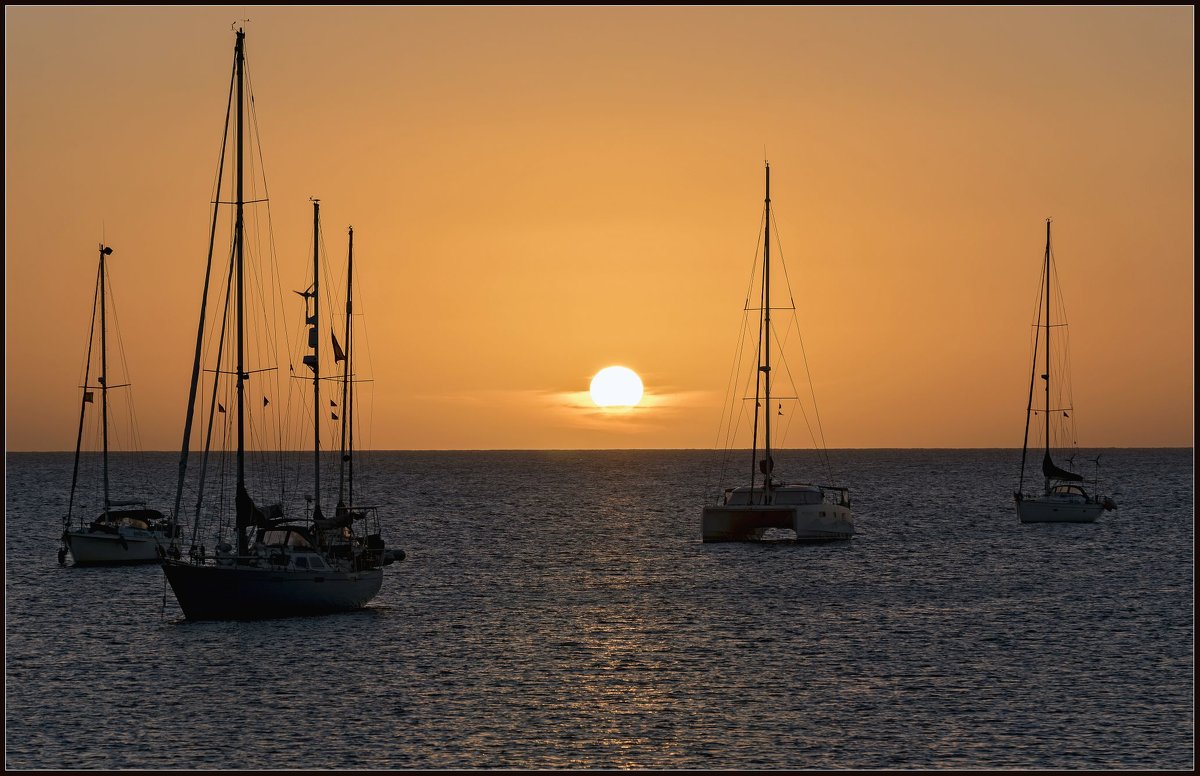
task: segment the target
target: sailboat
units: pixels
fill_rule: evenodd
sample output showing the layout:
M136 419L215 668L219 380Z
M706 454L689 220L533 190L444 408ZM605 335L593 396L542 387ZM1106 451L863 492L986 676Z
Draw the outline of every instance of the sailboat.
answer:
M1055 375L1051 347L1051 329L1066 325L1051 323L1052 277L1051 220L1047 219L1043 271L1044 286L1040 292L1044 299L1044 305L1038 304L1039 320L1035 326L1032 362L1019 487L1014 493L1017 515L1022 523L1057 522L1091 523L1103 513L1117 508L1111 497L1087 492L1085 485L1099 487L1098 478L1088 481L1080 474L1062 468L1053 460L1051 449L1056 437L1069 437L1068 443L1074 444L1074 424L1069 392L1062 390L1060 376ZM1043 432L1044 449L1041 466L1042 493L1025 493L1026 472L1031 430ZM1038 374L1039 345L1044 346L1041 377L1044 384L1044 405L1040 408L1034 407L1035 385ZM1035 425L1031 422L1036 417L1043 422ZM1057 394L1052 392L1052 386L1059 389Z
M774 458L772 452L772 415L776 413L772 395L771 337L773 332L770 257L772 211L770 193L770 166L765 164L764 234L760 305L758 309L757 365L755 370L754 415L751 475L747 484L724 489L717 503L705 506L702 511L701 530L703 542L742 541L763 539L769 529L791 530L800 541L849 539L854 533L854 521L848 488L835 485L788 483L776 478ZM762 450L758 446L760 425L762 429Z
M234 499L234 546L223 540L226 523L221 522L214 554L196 539L204 510L198 498L190 548L185 558L177 546L162 557L163 570L187 619L257 619L347 611L361 608L380 592L384 567L404 557L402 551L388 549L380 534L378 510L349 504L326 519L321 507L321 447L320 276L320 202L313 200L313 283L304 291L307 350L302 363L312 371L314 491L305 497L313 510L302 519L286 517L283 501L260 508L250 494L245 437L250 422L247 395L252 372L246 364L247 337L245 320L245 250L243 135L245 120L245 35L240 28L236 37L233 80L236 85L236 175L235 214L228 288L237 292L231 301L227 292L221 329L224 334L232 306L234 310L234 370L220 369L223 341L218 347L216 375L232 373L235 390L236 480ZM179 514L186 475L195 400L198 389L208 281L207 273L182 447L175 514ZM219 380L215 380L208 416L211 432ZM200 471L201 482L207 470L209 447L207 441ZM343 379L348 389L353 377L347 365ZM263 413L270 402L263 395Z
M101 244L99 248L99 263L80 407L80 413L70 493L58 557L60 564L65 564L68 551L77 566L149 563L157 561L161 548L170 544L172 527L160 510L147 508L145 499L112 499L109 450L109 391L129 384L109 385L107 301L106 284L107 276L106 257L114 253L111 247ZM78 527L72 529L81 461L81 452L89 404L94 407L97 390L100 397L102 497L102 513L89 523L80 513ZM99 371L95 385L90 385L97 310L99 314Z

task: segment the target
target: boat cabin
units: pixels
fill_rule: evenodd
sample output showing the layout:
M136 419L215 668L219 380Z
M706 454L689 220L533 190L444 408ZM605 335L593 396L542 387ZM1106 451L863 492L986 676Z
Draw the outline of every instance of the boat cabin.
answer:
M140 509L110 510L105 514L99 515L91 525L92 530L111 531L118 528L124 527L143 530L150 530L153 524L155 528L165 520L164 515L158 510L144 508Z
M780 484L771 488L772 504L780 506L816 505L824 503L831 494L827 494L824 488L814 485L784 485ZM725 506L759 505L763 504L764 488L758 487L742 486L725 490ZM831 498L831 503L839 503Z
M258 542L268 547L311 548L315 551L316 543L307 529L299 526L283 525L259 530L257 538Z
M1051 487L1048 495L1058 500L1082 503L1088 502L1089 497L1085 490L1080 486L1075 484L1059 484Z

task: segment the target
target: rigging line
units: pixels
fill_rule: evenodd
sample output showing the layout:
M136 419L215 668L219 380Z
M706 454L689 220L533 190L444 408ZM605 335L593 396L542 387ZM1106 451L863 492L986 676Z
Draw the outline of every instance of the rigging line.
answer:
M370 328L365 325L367 312L364 292L370 291L362 282L355 282L354 307L359 311L355 316L361 316L360 323L355 332L355 364L359 363L359 342L365 349L367 374L374 375L373 358L370 342ZM373 449L373 416L375 403L374 399L373 386L369 386L370 391L366 422L366 432L364 448L368 450ZM355 417L361 425L362 420L356 406ZM356 271L355 278L361 278L360 274Z
M265 164L262 153L261 133L259 127L252 83L247 69L247 76L251 105L250 115L261 174L264 198L269 199L269 185L267 180ZM266 212L270 264L275 277L281 279L273 229L273 215L268 201ZM291 417L291 391L284 392L280 391L281 374L277 373L275 377L275 394L286 396L281 417ZM273 315L284 316L283 289L281 283L276 283L272 311ZM282 333L285 345L284 353L291 353L290 339L287 328L274 319L274 331ZM282 422L276 424L279 449L285 449L289 440L285 426ZM281 460L279 464L280 478L282 482L285 464Z
M820 445L821 453L827 474L832 480L833 474L818 408L815 397L815 391L807 359L806 349L803 343L803 337L799 327L798 317L794 315L793 318L800 343L807 377L813 402L814 413L821 439ZM783 267L785 282L793 309L796 307L787 264L782 249L781 233L774 215L773 206L770 210L771 221L775 228L774 234L776 241L779 257L779 263ZM810 438L812 435L811 423L809 424ZM790 368L785 364L791 378ZM794 393L798 393L793 382ZM808 423L807 416L805 412L806 425ZM814 446L817 440L813 438Z
M1062 397L1065 392L1066 398L1066 405L1070 406L1072 413L1063 430L1073 446L1078 447L1078 426L1075 420L1073 404L1073 384L1070 358L1071 352L1069 327L1067 328L1068 317L1066 312L1065 297L1062 291L1062 284L1057 271L1057 263L1051 246L1050 259L1055 282L1054 286L1059 309L1060 318L1063 322L1062 347L1060 353L1060 361L1063 378L1057 381L1059 392L1059 405L1063 404Z
M110 431L119 450L123 450L132 454L135 469L145 470L145 462L139 448L139 437L136 422L136 417L133 413L132 387L126 392L125 399L129 436L128 440L124 439L123 433L124 429L120 423L110 423ZM130 375L118 317L115 293L111 280L111 274L106 264L105 270L107 289L108 306L111 311L113 320L109 328L113 330L115 337L115 348L121 371L121 378L127 381L122 387L129 386ZM111 382L110 375L106 375L106 383ZM119 387L110 384L109 388Z
M799 330L799 325L797 320L797 334L800 344L802 356L810 389L810 393L813 403L814 416L817 422L817 425L821 440L821 447L828 475L832 478L833 474L833 469L828 455L828 451L823 429L823 425L819 413L819 407L815 395L815 388L812 383L811 372L807 359L807 353L802 334Z
M1018 491L1023 493L1023 484L1027 461L1030 437L1029 436L1031 418L1034 411L1034 403L1038 356L1040 349L1040 340L1042 316L1042 297L1045 279L1045 266L1042 265L1038 283L1038 292L1035 297L1034 312L1032 316L1033 321L1031 337L1029 368L1030 376L1029 389L1027 403L1027 413L1023 439L1021 471ZM1035 432L1035 442L1040 431L1040 426Z
M719 467L714 478L711 469L706 480L706 488L716 478L719 489L723 486L725 469L728 465L728 460L731 446L729 440L732 430L735 408L729 398L736 387L736 377L739 372L740 354L743 342L746 313L743 317L739 330L739 337L735 344L735 351L732 370L727 381L725 398L720 408L721 412L718 423L716 445L722 453L718 462L713 463ZM705 498L709 497L706 491Z
M803 416L815 451L820 447L813 433L811 424L808 420L806 409L799 399L799 392L793 374L790 369L790 363L784 356L786 343L790 336L792 326L790 325L784 330L784 334L781 338L776 329L776 340L779 344L779 355L778 362L782 363L790 384L793 396L789 397L777 396L778 400L794 399ZM782 439L786 441L794 413L788 413L788 419L784 427L784 433Z
M734 360L726 384L725 392L721 406L721 414L719 418L716 439L717 449L721 449L724 444L722 437L726 429L726 417L727 413L732 417L731 393L736 383L736 377L739 370L741 354L745 338L744 333L745 321L749 314L743 311L742 322L735 345ZM712 483L711 467L705 483Z
M731 439L730 447L727 449L721 473L721 481L717 495L718 499L724 491L724 484L728 476L733 483L741 480L741 473L733 474L729 473L733 470L730 466L733 448ZM746 405L739 403L740 405L736 420L737 427L743 427L748 421Z
M783 268L785 279L785 285L787 286L789 299L793 310L796 307L787 267L787 263L784 259L779 228L774 213L774 209L772 206L770 215L771 221L775 228L774 234L778 252L779 263Z
M204 284L202 292L200 318L198 326L193 372L189 387L189 397L181 450L177 485L172 516L172 525L178 525L187 473L187 462L191 446L191 428L195 413L195 399L198 391L203 391L202 377L199 370L206 352L211 346L212 327L205 333L204 315L207 309L210 277L220 208L217 204L213 204ZM234 90L237 73L236 59L232 67L218 163L211 191L210 200L219 201L231 131L230 115L232 111ZM202 485L198 490L197 501L197 512L193 521L193 547L199 519L199 505L203 495ZM232 240L233 222L231 218L230 223L230 244L231 266L233 251ZM204 453L207 458L207 440ZM225 302L228 307L228 291ZM214 396L216 379L214 377ZM172 546L176 543L172 537Z
M813 401L814 412L821 438L821 456L824 460L827 477L833 478L832 468L830 463L822 425L820 421L811 375L807 361L806 351L804 347L802 335L799 329L798 319L793 316L802 351L804 355L805 368ZM779 256L779 262L783 269L790 302L794 311L796 306L787 265L782 249L781 234L772 207L769 214L775 229L774 234ZM805 421L809 426L810 438L812 435L812 429L805 412ZM791 378L790 368L785 363ZM794 393L798 393L793 382ZM816 442L814 437L813 441L815 446Z
M321 260L318 265L322 275L321 286L325 298L323 307L330 334L336 334L336 314L337 306L333 292L335 281L331 273L330 263L324 232L324 220L317 224L317 238ZM323 337L318 339L317 346L321 364L330 364L331 376L321 379L337 381L341 379L337 374L336 361L332 357L330 339ZM331 440L338 438L339 422L332 419L332 415L322 406L320 416L326 430L324 438ZM322 449L322 455L327 458L334 451ZM331 398L329 395L322 398Z
M750 374L747 373L743 384L739 390L738 383L743 371L743 363L748 349L746 345L752 332L750 325L748 313L743 313L731 371L727 385L725 400L722 406L721 424L718 430L724 432L723 441L718 440L726 450L731 449L737 426L734 421L735 403L731 401L731 396L748 393L748 389Z
M730 465L737 429L742 428L746 420L747 410L744 402L735 402L730 405L729 424L727 428L726 440L719 471L717 498L724 492L726 478L730 476ZM741 475L734 475L734 481L741 480ZM749 373L744 390L748 391ZM736 418L733 406L736 405Z
M741 370L741 365L748 333L748 312L743 312L739 335L736 341L733 365L726 383L726 389L717 431L717 440L718 449L724 449L724 454L720 460L720 468L718 472L718 488L723 486L723 473L727 465L735 427L733 402L730 397L736 389L737 377ZM706 483L712 481L711 469ZM705 498L709 496L706 491ZM717 494L719 498L720 489Z
M765 215L760 217L760 222L756 237L754 257L752 263L747 289L744 296L745 301L743 310L750 310L751 301L754 291L758 263L760 255L761 242L765 220Z
M780 362L782 362L794 395L796 396L796 404L800 409L814 447L820 461L823 450L819 444L813 432L812 425L808 418L806 409L798 397L799 393L793 374L790 369L790 364L783 356L782 348L783 342L781 342ZM832 472L826 459L825 462L826 474L832 481ZM788 421L785 427L785 434L790 427L793 414L789 413ZM785 331L785 338L777 338L786 341L792 327L789 323L789 327ZM799 336L798 322L795 327ZM811 376L809 376L810 388L811 390ZM814 413L816 407L814 398Z
M207 475L214 421L217 408L217 396L220 382L220 374L213 374L213 389L208 410L208 421L201 462L191 544L195 546L204 495L204 483ZM221 361L223 353L227 326L231 311L231 290L234 273L235 252L231 251L226 276L226 287L224 295L225 304L220 317L221 327L217 345L216 362L218 369L222 366ZM227 439L227 434L222 437Z

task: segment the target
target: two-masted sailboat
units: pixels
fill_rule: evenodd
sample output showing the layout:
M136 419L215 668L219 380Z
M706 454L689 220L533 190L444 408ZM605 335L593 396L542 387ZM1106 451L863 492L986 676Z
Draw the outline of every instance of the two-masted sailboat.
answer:
M1063 448L1075 446L1075 439L1070 392L1061 388L1065 382L1060 375L1055 376L1055 365L1064 370L1068 362L1065 357L1056 359L1052 356L1051 335L1055 328L1063 328L1055 343L1061 340L1060 352L1066 352L1065 321L1052 324L1051 303L1053 298L1051 282L1054 271L1051 246L1051 220L1047 219L1042 283L1039 290L1038 319L1034 327L1033 349L1019 487L1014 493L1017 515L1022 523L1047 522L1094 522L1104 511L1116 509L1116 503L1109 497L1087 492L1085 485L1099 487L1098 478L1090 481L1079 474L1060 467L1051 456L1052 447ZM1041 493L1025 493L1027 461L1032 432L1042 432L1044 449L1041 465ZM1039 355L1043 370L1040 374L1044 389L1044 404L1040 407L1035 406L1035 385L1038 375ZM1036 417L1041 423L1032 423Z
M161 512L147 507L144 499L115 500L111 494L109 391L129 384L109 384L108 306L106 257L114 253L111 247L101 244L99 248L99 264L89 332L88 350L85 365L77 437L68 507L63 522L62 544L58 557L63 564L69 551L76 566L148 563L157 561L162 548L169 545L173 528ZM99 393L102 506L100 515L89 522L75 511L85 427L90 407L94 407ZM99 331L99 361L95 384L90 384L96 340L97 322ZM71 526L77 516L79 523L76 528Z
M725 489L718 503L705 506L702 511L701 530L703 542L758 540L770 529L793 530L796 539L805 541L848 539L855 533L848 488L832 485L786 483L776 478L772 444L772 416L776 413L773 406L771 353L773 332L770 257L772 211L770 193L770 164L766 168L766 191L764 203L764 232L760 303L758 310L757 362L755 372L753 441L751 451L752 465L748 484ZM759 449L759 428L763 445Z
M254 101L245 94L245 35L237 30L231 98L236 120L234 218L225 302L222 306L213 392L209 402L207 438L211 438L214 417L226 414L218 399L219 386L233 378L234 432L236 439L233 510L233 545L224 540L230 527L221 510L228 500L223 493L205 506L203 484L209 464L210 447L206 438L191 544L186 556L176 546L162 558L164 572L187 619L251 619L335 612L361 608L381 590L383 567L403 557L403 551L387 549L380 533L378 510L340 499L332 517L326 517L321 506L321 406L320 225L319 202L313 201L313 283L304 291L307 349L302 362L312 373L314 490L305 496L313 508L303 519L285 516L284 487L265 484L283 468L283 452L265 463L273 474L257 476L260 488L281 497L279 503L260 508L251 494L248 474L246 432L253 429L251 412L259 409L263 424L270 400L263 394L261 408L249 406L248 387L252 374L257 378L270 369L251 370L247 362L248 338L246 317L247 245L245 224L244 149L245 108ZM185 486L195 404L198 391L212 255L210 238L209 266L206 277L180 462L175 515L179 515ZM341 359L344 403L353 404L352 339L348 334ZM197 538L203 515L218 511L218 540L211 554ZM342 457L341 493L353 493L352 483L347 488L346 463L352 479L352 444ZM232 328L233 369L221 361L225 348L224 334ZM347 284L347 327L353 321L349 280ZM353 438L343 434L343 447ZM212 234L216 231L216 206Z

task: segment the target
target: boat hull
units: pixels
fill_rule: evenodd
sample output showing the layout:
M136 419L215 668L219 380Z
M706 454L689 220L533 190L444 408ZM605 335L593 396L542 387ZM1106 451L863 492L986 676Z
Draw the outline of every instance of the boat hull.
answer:
M159 560L159 547L167 548L169 540L163 535L141 530L130 530L122 528L119 533L83 531L66 532L63 537L76 566L119 565L153 563Z
M168 559L163 561L163 569L186 618L192 620L241 620L324 614L360 609L378 594L382 584L382 570L378 568L353 572L336 571L331 569L319 571L297 571L248 566L201 565Z
M841 505L823 503L807 505L745 505L704 507L702 515L702 541L707 542L752 541L761 539L768 528L794 530L797 540L822 541L849 539L854 534L853 515L849 508Z
M1092 502L1072 502L1063 500L1026 498L1016 501L1016 512L1021 523L1090 523L1096 521L1105 509L1104 504Z

